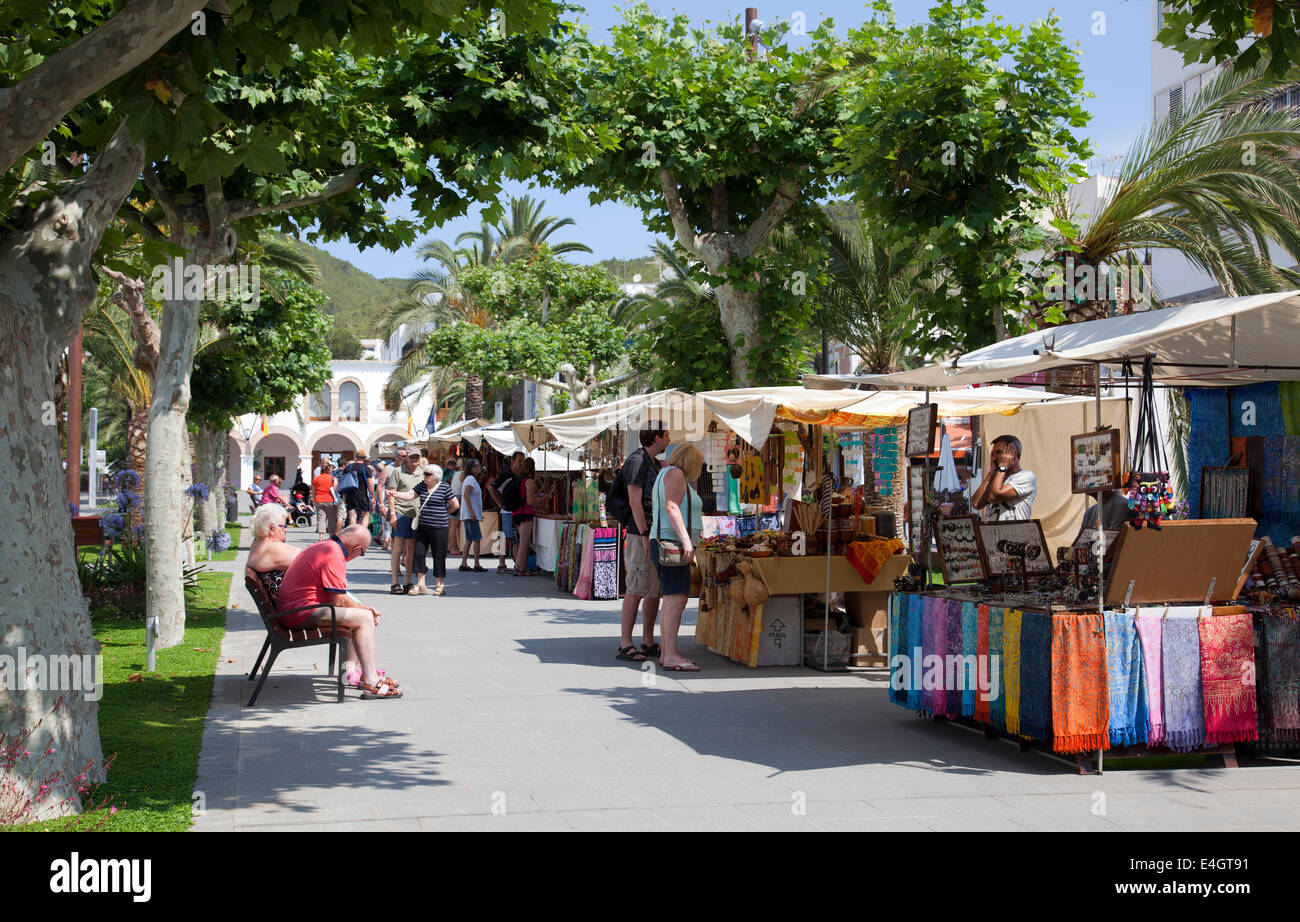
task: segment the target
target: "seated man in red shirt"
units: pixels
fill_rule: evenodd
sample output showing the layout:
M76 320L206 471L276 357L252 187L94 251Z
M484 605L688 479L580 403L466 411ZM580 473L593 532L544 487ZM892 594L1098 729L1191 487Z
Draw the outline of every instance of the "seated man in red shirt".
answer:
M336 623L352 629L352 647L358 666L344 663L348 684L352 684L355 677L363 699L397 698L403 696L399 685L376 670L374 633L380 614L376 609L363 605L347 593L346 562L363 555L370 542L370 533L362 524L343 528L337 535L306 548L293 561L283 578L277 600L277 609L281 611L311 605L336 607ZM329 608L322 607L285 616L280 622L287 628L328 624L330 617Z

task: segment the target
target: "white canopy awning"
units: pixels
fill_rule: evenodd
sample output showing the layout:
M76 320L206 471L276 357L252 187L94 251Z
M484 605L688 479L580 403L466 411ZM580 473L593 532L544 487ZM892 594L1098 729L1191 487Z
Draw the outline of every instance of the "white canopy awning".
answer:
M1300 292L1296 291L1230 298L1079 323L1029 333L967 353L952 362L872 378L876 386L942 387L1009 379L1066 365L1096 363L1116 367L1130 360L1136 368L1148 354L1153 356L1155 378L1166 382L1191 386L1224 386L1232 383L1300 379Z
M489 421L481 418L470 420L462 420L452 423L429 436L429 441L449 443L455 443L461 440L463 432L467 429L482 427L488 425Z
M690 394L673 390L633 396L595 407L511 424L524 447L535 447L554 439L567 449L576 449L608 429L637 430L652 422L663 422L673 441L695 441L703 437L711 422L726 427L755 447L762 447L781 409L786 415L824 418L827 413L838 412L869 417L865 422L837 425L832 428L849 430L901 422L912 407L927 400L924 392L908 390L867 392L855 390L814 390L798 386L731 389ZM1013 413L1024 404L1059 400L1063 397L1030 388L985 387L930 393L929 400L938 404L941 417L980 415L986 413Z

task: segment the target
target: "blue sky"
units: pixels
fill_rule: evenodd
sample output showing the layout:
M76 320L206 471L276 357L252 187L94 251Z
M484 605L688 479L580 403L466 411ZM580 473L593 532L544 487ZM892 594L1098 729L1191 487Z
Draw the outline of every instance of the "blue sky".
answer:
M988 0L989 10L1011 23L1027 23L1055 11L1067 41L1079 47L1087 92L1093 95L1085 104L1093 118L1084 132L1099 157L1120 156L1150 118L1149 67L1150 32L1148 0L1067 0L1056 6L1037 0ZM583 261L644 256L654 237L644 227L639 212L618 204L590 205L582 190L564 194L552 189L530 189L527 184L508 183L504 195L529 194L546 200L546 213L575 219L576 227L565 227L556 239L581 241L594 249L593 255L573 254ZM833 18L839 35L868 18L867 6L859 0L847 2L788 0L782 4L764 5L763 0L739 4L650 0L650 7L665 14L678 9L697 23L742 17L746 5L756 5L761 19L771 22L802 12L810 30L823 17ZM378 277L406 277L419 266L412 247L392 253L373 247L363 252L345 241L318 245ZM593 1L579 18L589 27L593 40L604 41L609 27L620 18L616 4ZM423 236L453 241L459 233L478 228L478 208L473 208L468 216L433 229ZM893 0L900 23L921 20L932 4L929 0ZM395 202L390 211L395 215L409 214L404 203Z

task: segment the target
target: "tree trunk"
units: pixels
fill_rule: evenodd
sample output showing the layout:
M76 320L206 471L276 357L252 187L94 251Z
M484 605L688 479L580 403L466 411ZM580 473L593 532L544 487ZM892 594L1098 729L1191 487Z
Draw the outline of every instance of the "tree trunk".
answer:
M200 536L205 543L212 532L224 529L225 513L225 482L227 478L228 452L226 432L216 430L201 421L197 427L195 438L195 463L197 480L209 487L209 499L199 505Z
M469 374L466 379L465 414L466 419L476 419L482 416L484 394L482 378L477 375Z
M727 283L717 288L717 298L721 324L727 336L731 357L732 382L735 387L747 387L751 385L753 377L749 359L749 351L759 344L760 298L758 291L739 291Z
M127 462L131 469L140 477L140 487L138 491L143 497L146 469L148 413L147 409L131 410L127 426Z
M511 420L521 420L525 418L525 382L522 380L517 380L512 384L510 394L511 416Z
M80 809L78 776L95 784L105 778L97 724L99 691L92 662L98 651L76 573L71 525L66 515L66 489L59 458L56 427L47 413L54 400L54 378L59 359L97 293L90 265L104 230L141 173L144 147L132 143L124 123L94 159L92 170L32 206L25 203L11 215L13 229L0 234L0 339L7 351L0 375L0 460L11 536L0 544L0 656L25 657L29 671L11 691L0 682L0 735L13 744L29 732L22 746L34 755L4 773L3 782L34 798L41 783L52 788L27 818L35 820ZM93 690L82 678L88 670Z

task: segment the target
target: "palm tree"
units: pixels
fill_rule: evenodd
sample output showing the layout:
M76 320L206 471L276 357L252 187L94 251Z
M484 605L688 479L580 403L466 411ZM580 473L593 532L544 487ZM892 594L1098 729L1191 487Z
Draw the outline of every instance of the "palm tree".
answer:
M508 260L537 254L545 244L554 255L572 252L592 253L591 247L576 242L548 243L548 237L560 228L577 225L573 218L541 217L546 202L524 196L510 198L510 219L497 222L496 228L489 227L485 221L479 230L465 232L457 238L457 245L467 240L474 241L479 248L481 262L488 262L494 259Z
M829 254L827 269L831 282L820 290L814 323L822 333L849 346L862 358L864 371L877 375L903 369L909 325L919 321L911 307L919 289L934 293L943 277L924 245L919 242L892 247L885 243L886 236L879 222L850 203L831 203L820 208Z
M389 305L382 322L384 336L391 336L405 325L417 332L385 385L390 389L414 400L431 390L437 403L452 379L451 370L438 368L430 362L423 347L424 335L431 329L442 324L457 321L488 328L494 322L486 310L479 306L459 282L464 270L492 261L492 246L486 237L482 246L456 249L444 241L428 240L419 247L418 256L433 266L416 270L411 276L405 296ZM480 375L466 374L465 379L465 418L475 418L481 415L483 404L483 381Z
M1269 253L1269 241L1274 241L1293 258L1300 258L1300 171L1293 152L1300 147L1300 119L1293 110L1268 106L1267 98L1300 81L1300 67L1294 68L1278 81L1259 67L1224 71L1184 106L1182 114L1149 127L1131 147L1098 214L1083 217L1082 228L1057 237L1049 250L1061 265L1071 255L1076 265L1094 267L1099 275L1132 267L1131 281L1153 290L1147 267L1136 253L1155 249L1174 250L1211 276L1229 296L1281 290L1300 286L1300 273L1274 265ZM1109 298L1096 297L1065 305L1065 319L1071 322L1109 315ZM1062 200L1055 216L1073 219Z

